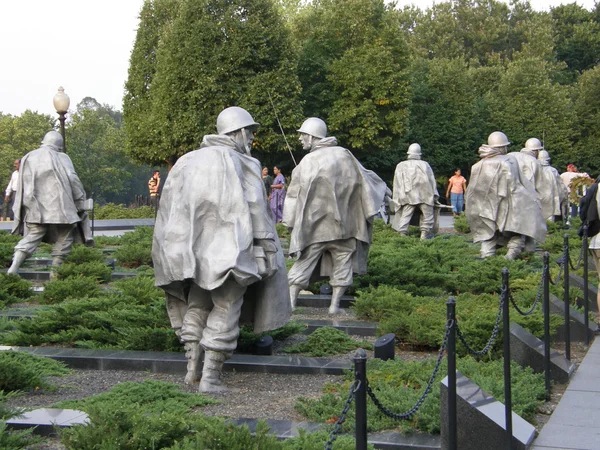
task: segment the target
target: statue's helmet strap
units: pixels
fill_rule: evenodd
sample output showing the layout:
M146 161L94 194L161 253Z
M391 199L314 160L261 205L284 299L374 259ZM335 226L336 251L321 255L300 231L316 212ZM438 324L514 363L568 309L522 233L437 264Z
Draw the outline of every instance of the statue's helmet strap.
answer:
M223 135L245 128L254 131L259 127L259 124L255 122L251 115L243 108L234 106L224 109L217 118L217 133Z
M488 138L488 145L491 147L505 147L510 145L510 141L509 143L507 136L504 133L499 131L494 131L496 132L491 133Z
M307 134L315 137L323 139L327 136L327 127L325 122L321 119L314 117L312 117L305 120L302 125L297 131L301 133Z

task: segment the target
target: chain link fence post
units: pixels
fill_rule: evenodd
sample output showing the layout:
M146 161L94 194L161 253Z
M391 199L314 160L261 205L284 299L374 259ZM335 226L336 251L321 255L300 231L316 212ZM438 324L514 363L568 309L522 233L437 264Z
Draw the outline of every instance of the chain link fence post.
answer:
M454 297L450 297L447 301L447 312L448 334L447 352L448 364L448 450L457 450L457 423L456 378L456 314L455 312L456 302Z
M570 311L569 288L569 234L564 234L564 247L563 251L564 267L564 275L563 286L564 292L563 296L564 304L565 336L565 347L566 359L570 361Z
M586 333L586 346L590 346L589 319L589 303L588 280L588 227L587 223L584 223L583 228L582 246L583 260L583 271L584 305L584 321Z
M551 392L551 376L550 372L551 368L550 359L551 361L550 348L550 293L549 289L550 281L550 272L549 263L550 259L549 252L545 252L543 258L544 267L543 268L543 302L544 324L544 365L545 379L546 399L549 400Z
M502 279L503 313L503 324L504 378L505 415L505 420L507 441L507 448L512 450L512 402L511 383L510 360L510 327L509 308L510 304L509 299L510 292L509 287L509 271L506 266L502 271Z
M356 443L356 450L367 450L367 392L366 388L367 384L366 369L367 354L364 349L360 348L354 353L355 377L355 383L357 386L355 392L355 421Z

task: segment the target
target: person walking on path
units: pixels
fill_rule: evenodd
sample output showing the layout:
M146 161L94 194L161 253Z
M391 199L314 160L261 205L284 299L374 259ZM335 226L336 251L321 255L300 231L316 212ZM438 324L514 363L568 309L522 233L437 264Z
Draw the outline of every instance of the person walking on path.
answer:
M7 221L9 220L13 220L14 216L12 209L19 178L20 159L14 160L14 169L15 169L12 173L11 178L5 192L3 211L3 220Z
M151 206L157 209L159 205L159 200L160 194L159 192L161 180L160 175L160 171L155 170L152 176L148 182L148 187L149 189Z
M448 183L448 187L446 193L446 198L450 198L454 217L462 213L464 206L464 196L466 189L466 179L461 175L461 171L458 167L455 171L453 176L449 179Z
M278 167L276 165L274 168L275 179L270 187L271 187L271 194L269 198L269 203L272 215L275 223L281 223L283 216L283 207L286 195L285 178Z

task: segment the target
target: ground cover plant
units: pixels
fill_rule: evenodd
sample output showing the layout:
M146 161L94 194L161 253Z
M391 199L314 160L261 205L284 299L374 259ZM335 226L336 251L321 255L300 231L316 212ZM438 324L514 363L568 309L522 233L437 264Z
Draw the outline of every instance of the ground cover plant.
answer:
M371 387L384 406L396 413L402 413L410 409L421 395L432 373L435 363L435 359L407 362L399 360L384 361L372 358L367 364L367 378ZM438 434L440 430L440 380L447 375L447 364L445 360L441 364L440 372L427 399L412 419L407 421L397 421L381 414L372 401L367 401L368 431L376 431L398 429L404 432L415 430ZM530 368L523 368L515 362L511 363L513 411L530 422L534 422L536 409L545 401L544 379L542 374L534 374ZM324 395L317 399L299 398L295 406L296 410L309 421L321 423L330 421L339 414L348 395L349 388L355 376L349 371L344 382L328 384L324 389ZM470 357L457 360L457 369L501 402L503 398L503 360L479 362ZM354 429L354 408L351 408L344 426L348 432Z
M70 371L63 363L23 352L18 352L17 351L0 351L0 391L5 392L28 391L46 389L51 389L53 386L44 379L49 376L59 376L68 374Z
M33 435L32 430L14 431L7 429L5 421L8 419L20 414L24 411L19 408L12 408L7 406L6 401L17 396L19 393L12 392L6 393L0 390L0 448L3 449L18 450L31 448L31 446L41 441L39 437Z
M374 347L366 341L359 341L350 337L344 332L331 327L321 327L309 335L306 341L284 349L285 353L303 353L311 357L323 357L347 353L358 348L369 349Z
M128 207L122 204L116 205L112 203L108 203L102 206L94 206L94 216L96 220L134 219L149 218L154 218L155 214L154 208L147 206L135 207L137 208Z
M175 449L182 450L202 448L237 450L258 449L262 450L297 449L309 450L322 448L327 438L326 432L313 435L304 434L289 441L279 442L275 436L268 434L268 427L263 423L259 424L254 435L245 427L239 427L227 422L222 418L203 416L201 407L216 402L201 394L183 393L177 385L152 380L141 383L126 382L112 388L109 392L80 400L60 402L55 407L83 410L90 416L91 425L61 430L60 435L62 443L70 449L113 448L136 450L141 448L150 449ZM355 447L354 439L342 437L335 449L351 450Z
M11 275L3 273L0 273L0 309L2 309L8 305L21 302L30 298L33 294L31 290L32 284L16 275Z
M134 231L125 233L122 237L119 246L114 253L114 256L120 266L127 268L136 268L143 265L148 266L153 266L151 253L153 232L153 227L137 227Z

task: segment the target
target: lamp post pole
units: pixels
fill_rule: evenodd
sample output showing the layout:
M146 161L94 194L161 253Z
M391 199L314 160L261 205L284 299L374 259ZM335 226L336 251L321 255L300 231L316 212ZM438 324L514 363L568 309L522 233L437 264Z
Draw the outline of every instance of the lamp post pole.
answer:
M70 103L70 99L68 95L64 92L64 88L62 86L58 88L58 91L53 99L53 103L56 110L59 115L60 129L61 134L63 138L63 150L66 154L65 122L66 116Z

